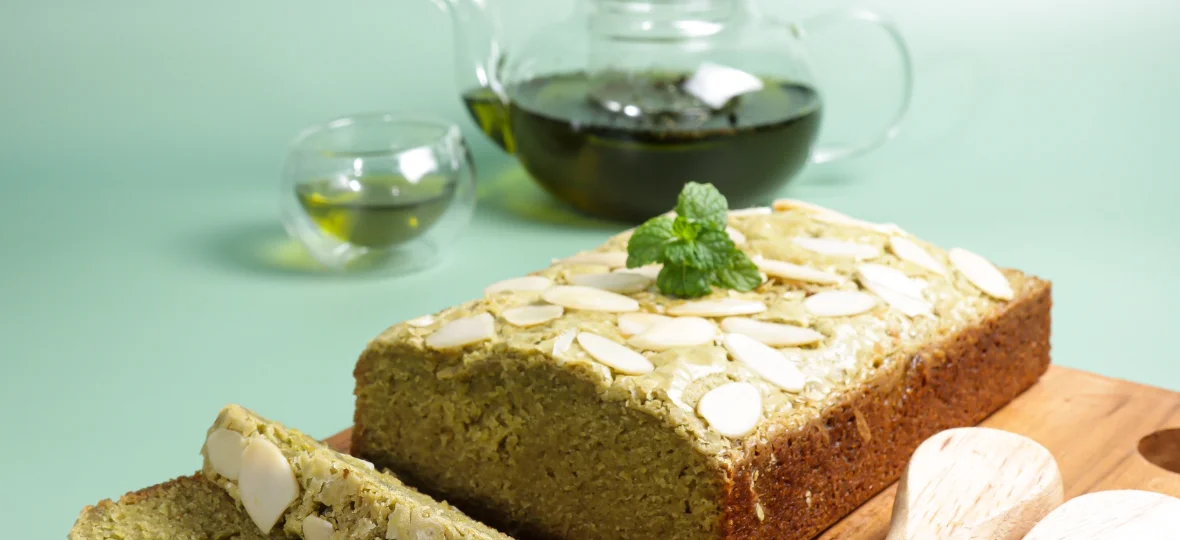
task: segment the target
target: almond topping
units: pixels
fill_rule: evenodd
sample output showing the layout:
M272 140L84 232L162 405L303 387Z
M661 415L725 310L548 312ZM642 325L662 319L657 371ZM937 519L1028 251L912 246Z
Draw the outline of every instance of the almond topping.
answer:
M911 317L933 316L933 306L924 296L925 283L921 280L910 278L902 272L894 268L873 264L864 264L857 267L861 283L869 290L885 301L892 307Z
M218 474L227 478L232 481L238 481L243 451L246 447L245 441L240 433L224 428L218 428L208 435L206 443L206 453L212 467Z
M954 248L949 251L949 256L953 265L974 285L988 295L1001 300L1013 300L1014 292L1008 280L1000 270L982 256L961 248Z
M947 271L945 265L936 259L928 252L915 242L907 238L899 236L895 236L890 239L890 251L899 258L923 268L939 275L946 275Z
M597 288L573 285L556 286L544 292L541 297L547 302L571 309L608 312L631 312L639 310L639 305L637 301L629 297Z
M807 297L803 303L805 308L812 314L823 317L841 317L857 315L869 311L877 304L877 300L872 296L861 292L843 291L826 291Z
M488 312L473 316L454 320L445 324L425 339L426 347L437 350L459 348L493 338L495 334L495 326L494 317Z
M791 263L756 256L751 259L759 269L770 277L787 280L821 284L836 284L844 281L841 276L812 268Z
M509 323L515 326L522 327L529 327L539 325L558 318L562 316L564 312L563 306L553 305L529 305L520 307L508 309L502 312L501 316Z
M514 292L539 292L548 289L554 285L553 281L548 278L540 276L524 276L500 281L489 286L484 291L485 295L492 295L498 293L507 291Z
M315 515L304 518L302 526L304 540L331 540L331 536L334 532L334 526L329 522Z
M299 493L299 486L289 463L278 447L266 439L254 438L248 445L242 455L240 477L238 482L241 501L247 513L263 534L268 534L291 503L295 501Z
M406 324L413 327L420 328L429 327L435 323L435 318L431 315L423 315L406 321Z
M711 322L705 319L697 317L677 317L654 323L644 332L631 338L628 342L630 346L640 349L656 351L662 351L679 347L690 347L708 344L712 342L717 333L717 327Z
M799 237L792 239L796 245L804 249L829 256L853 258L857 260L871 259L881 256L881 250L875 246L871 245L824 238Z
M577 331L573 329L570 329L565 331L554 340L552 352L553 356L560 356L565 354L571 347L577 335Z
M772 347L796 346L816 343L823 339L824 335L811 329L792 325L759 321L752 319L740 317L725 318L721 323L721 327L725 332L745 335Z
M621 373L629 375L639 375L649 373L654 370L653 364L641 354L623 345L598 335L586 332L579 332L576 339L580 346L592 357L599 362Z
M747 240L744 234L737 230L731 227L727 227L726 231L728 235L734 243L735 245L740 246L746 244Z
M738 298L726 298L717 300L706 300L687 302L670 307L667 311L668 315L681 316L719 317L760 313L767 310L767 306L761 301L746 300Z
M581 286L591 287L619 293L633 293L643 291L651 285L654 280L637 272L628 272L619 271L610 273L600 273L578 274L569 277L570 284Z
M763 207L753 207L729 211L729 217L741 217L755 215L768 215L772 213L773 209L769 207L761 206Z
M618 316L617 324L621 333L625 336L632 336L640 334L647 331L652 325L658 322L671 319L664 315L649 313L625 313Z
M762 417L762 401L758 388L748 383L730 382L711 390L698 401L697 411L710 427L722 435L731 438L743 437L754 431Z
M659 274L663 267L663 264L652 264L634 268L624 268L616 269L615 272L627 274L636 274L644 276L653 281L657 279Z
M628 255L626 252L583 252L559 261L562 263L572 265L601 265L613 268L625 268Z
M776 350L750 337L741 334L727 333L724 337L723 342L725 347L735 359L741 362L761 377L789 392L798 392L803 389L805 382L805 377L795 365Z

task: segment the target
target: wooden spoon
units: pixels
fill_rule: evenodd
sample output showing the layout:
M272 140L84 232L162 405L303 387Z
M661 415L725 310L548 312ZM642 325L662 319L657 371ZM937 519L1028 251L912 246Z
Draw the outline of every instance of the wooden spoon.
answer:
M1111 490L1082 495L1070 500L1052 512L1032 529L1024 540L1173 540L1180 537L1180 499L1158 493L1133 490Z
M1063 490L1060 470L1050 452L1033 440L1010 432L988 428L959 428L941 432L922 443L913 455L899 483L887 540L1018 540L1063 501Z

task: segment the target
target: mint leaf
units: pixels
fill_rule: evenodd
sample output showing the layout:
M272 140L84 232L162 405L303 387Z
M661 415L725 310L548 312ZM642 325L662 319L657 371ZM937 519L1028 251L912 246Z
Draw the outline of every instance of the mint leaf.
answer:
M762 280L757 268L746 254L736 247L726 231L727 205L725 197L711 184L686 183L679 197L675 217L663 216L651 219L636 229L629 240L627 266L631 268L657 263L664 265L657 278L657 286L664 294L686 298L695 298L710 294L714 285L741 291L749 291L758 287Z
M699 268L708 268L700 263L704 255L700 254L701 246L696 242L677 238L667 243L665 246L663 261L666 264L691 266Z
M685 298L694 298L704 296L711 292L711 272L686 266L666 264L657 277L657 285L663 293Z
M701 184L689 181L683 188L679 196L676 211L680 217L720 229L725 227L728 208L726 198L711 184Z
M759 286L763 282L757 267L744 252L736 250L731 254L727 267L717 271L715 275L715 282L720 286L740 291L749 291Z
M627 249L628 254L627 267L634 268L650 264L663 262L666 244L676 238L673 232L673 219L667 216L661 216L647 221L635 230L628 242Z
M701 232L696 241L698 248L698 258L694 261L690 261L691 265L701 268L719 269L728 266L730 259L736 248L732 240L724 230L706 229Z
M693 222L682 216L677 216L673 222L672 229L673 234L678 238L688 241L692 241L696 239L701 230L701 224Z

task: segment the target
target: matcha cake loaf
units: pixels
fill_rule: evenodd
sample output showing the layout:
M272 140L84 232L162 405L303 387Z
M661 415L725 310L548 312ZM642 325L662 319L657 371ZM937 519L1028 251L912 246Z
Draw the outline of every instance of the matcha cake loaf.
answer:
M478 518L522 537L578 539L811 539L896 479L919 442L943 429L976 424L1034 383L1049 365L1050 283L1015 270L1001 270L970 250L938 248L893 225L870 223L800 201L781 200L772 208L738 210L720 218L732 242L756 264L763 282L749 291L718 287L702 298L681 299L665 294L659 266L626 267L629 230L599 248L563 259L536 273L490 285L480 299L393 326L369 343L355 369L357 405L351 450Z
M264 535L249 517L223 489L198 473L124 495L118 501L104 500L95 505L85 507L68 535L69 540L275 540L289 538L278 530Z
M223 408L215 423L208 431L202 454L205 458L203 474L239 503L262 534L282 533L307 540L512 540L505 535L469 518L444 502L438 502L406 485L391 475L376 471L370 463L336 451L298 431L261 417L237 404Z

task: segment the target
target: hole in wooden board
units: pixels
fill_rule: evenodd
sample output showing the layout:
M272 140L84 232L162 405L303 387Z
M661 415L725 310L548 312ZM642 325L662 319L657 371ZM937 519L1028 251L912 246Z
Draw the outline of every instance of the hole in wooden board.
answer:
M1180 473L1180 428L1159 431L1146 436L1139 441L1138 449L1141 455L1151 463L1164 469L1176 473Z

